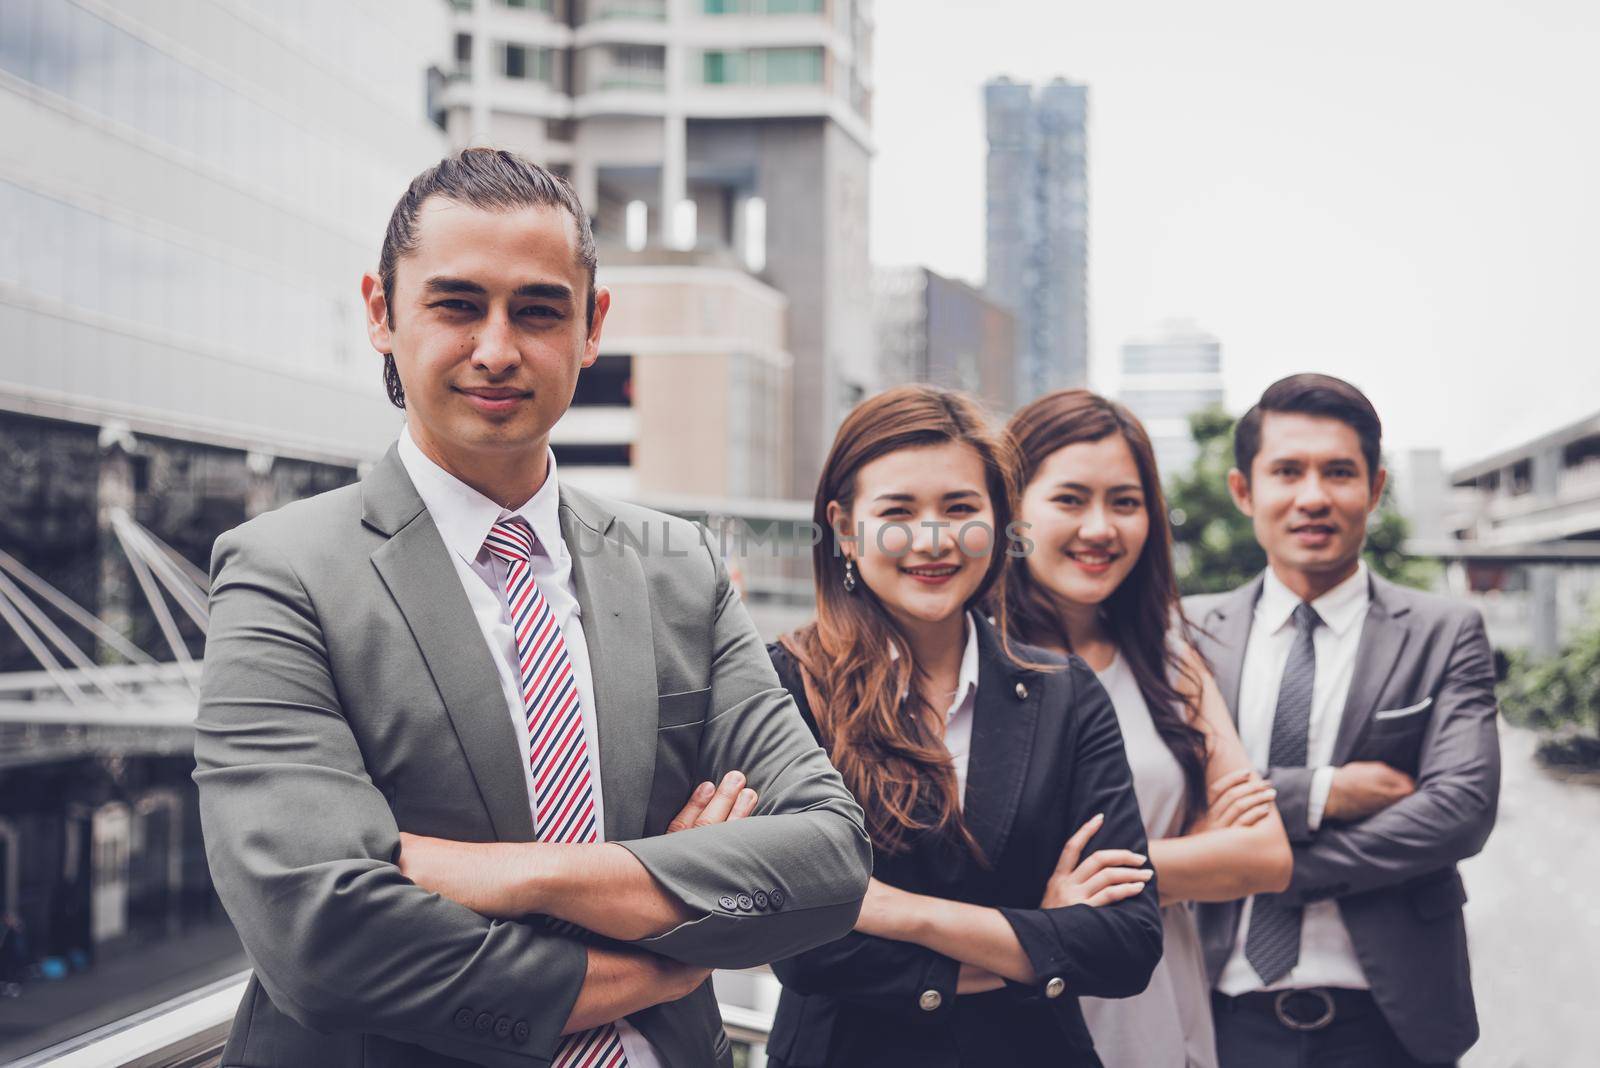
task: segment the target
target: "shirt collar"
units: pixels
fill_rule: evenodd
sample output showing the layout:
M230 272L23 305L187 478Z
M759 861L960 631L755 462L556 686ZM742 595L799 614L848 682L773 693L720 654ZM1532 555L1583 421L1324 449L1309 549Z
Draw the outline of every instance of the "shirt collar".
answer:
M972 615L969 611L965 616L965 644L961 663L958 674L958 684L946 713L952 714L961 707L969 693L975 693L978 685L979 659L979 644L976 625ZM898 648L891 642L889 648L890 660L899 660ZM901 693L902 702L909 695L909 689Z
M477 562L490 529L502 518L520 516L529 524L543 551L559 564L565 559L565 549L560 535L557 467L554 454L547 449L548 470L543 484L531 498L516 510L507 510L445 470L423 452L416 443L407 424L398 438L399 457L447 547L468 563Z
M1335 634L1342 635L1365 615L1370 601L1370 583L1367 563L1360 561L1355 573L1310 603L1325 625ZM1287 588L1269 566L1266 571L1262 591L1256 606L1256 620L1272 634L1288 625L1294 610L1300 602L1300 598Z

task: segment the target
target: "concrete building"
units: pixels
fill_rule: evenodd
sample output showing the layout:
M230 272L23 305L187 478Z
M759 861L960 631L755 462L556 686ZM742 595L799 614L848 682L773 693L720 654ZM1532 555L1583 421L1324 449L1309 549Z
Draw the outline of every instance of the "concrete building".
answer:
M194 800L191 726L148 724L117 702L98 727L75 699L47 724L48 701L33 698L61 673L60 654L19 623L21 565L150 655L199 657L204 637L191 618L140 594L148 575L122 549L131 519L172 547L191 576L204 569L218 533L284 501L347 483L395 437L401 419L382 391L381 363L364 336L358 278L375 263L387 215L412 175L442 155L446 139L430 117L428 68L447 63L449 9L435 0L194 0L181 4L92 0L7 0L0 8L0 372L0 543L8 573L0 594L0 918L20 917L29 940L8 944L0 1010L0 1062L15 1058L247 966L211 890ZM78 655L117 665L115 652L58 614L53 622L85 645ZM193 696L178 674L179 710L192 722Z
M988 141L986 208L987 293L1016 315L1017 361L1014 379L1015 401L1019 406L1051 390L1088 385L1088 266L1087 87L1057 78L1039 89L1001 77L985 85L986 128Z
M1189 417L1208 408L1223 405L1222 357L1220 340L1189 323L1172 320L1151 336L1129 340L1121 349L1119 399L1140 418L1150 436L1164 480L1189 469L1198 455L1189 427Z
M1600 611L1600 417L1598 413L1456 469L1448 477L1454 492L1448 527L1453 539L1442 548L1453 561L1452 578L1457 588L1473 596L1484 610L1492 638L1498 646L1529 648L1539 654L1554 653L1573 631Z
M764 484L765 495L809 494L836 425L874 381L865 218L871 101L869 5L863 0L481 0L454 3L454 66L441 98L452 142L483 142L519 150L569 176L593 216L603 268L625 249L674 267L680 279L700 264L653 253L723 253L708 270L741 269L780 294L789 306L781 349L793 357L788 466L781 481ZM759 331L742 342L752 351L767 345ZM669 438L649 443L652 450L675 448Z
M880 389L916 381L962 390L979 397L996 416L1005 417L1013 408L1014 320L1012 313L973 287L922 267L884 268L874 273L873 299Z

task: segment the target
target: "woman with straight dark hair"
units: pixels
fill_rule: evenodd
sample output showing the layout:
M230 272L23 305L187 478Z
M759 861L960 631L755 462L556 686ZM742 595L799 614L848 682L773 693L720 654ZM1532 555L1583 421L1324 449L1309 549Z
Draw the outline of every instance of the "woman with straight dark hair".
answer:
M976 607L993 591L995 617L1003 624L1007 608L1000 585L1015 499L1009 457L970 398L927 387L902 387L862 402L842 424L820 478L813 515L824 536L814 550L818 618L769 648L781 679L865 810L876 870L854 932L842 939L772 966L784 986L768 1046L770 1064L784 1068L948 1068L1005 1065L1099 1065L1076 1001L1083 994L1125 998L1143 989L1160 953L1161 935L1136 800L1110 700L1083 662L1012 646Z
M1121 1001L1086 1000L1083 1009L1096 1044L1111 1068L1216 1068L1208 978L1190 902L1224 901L1287 888L1293 857L1269 787L1251 768L1219 689L1192 645L1174 579L1171 532L1153 449L1141 423L1123 406L1082 389L1051 393L1018 411L1008 425L1021 493L1020 518L1027 525L1034 552L1009 562L1004 587L1010 633L1023 641L1085 658L1111 696L1131 765L1163 908L1165 954L1145 992Z

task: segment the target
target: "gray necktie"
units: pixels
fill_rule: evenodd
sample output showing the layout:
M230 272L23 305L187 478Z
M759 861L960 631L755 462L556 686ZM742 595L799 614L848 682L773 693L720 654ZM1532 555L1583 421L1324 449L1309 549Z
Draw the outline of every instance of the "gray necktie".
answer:
M1268 764L1272 767L1303 767L1307 764L1309 724L1316 667L1313 633L1322 620L1308 603L1300 603L1292 613L1297 632L1281 680L1271 738ZM1286 902L1282 894L1256 894L1245 946L1245 957L1266 986L1286 976L1299 961L1302 909Z

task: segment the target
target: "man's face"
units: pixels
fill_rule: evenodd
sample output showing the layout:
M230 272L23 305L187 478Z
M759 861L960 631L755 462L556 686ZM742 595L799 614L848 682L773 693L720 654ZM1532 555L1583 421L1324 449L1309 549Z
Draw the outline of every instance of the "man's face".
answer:
M1252 463L1248 481L1236 470L1230 473L1229 484L1237 506L1252 519L1256 537L1275 567L1312 575L1342 572L1354 567L1362 547L1368 518L1380 500L1386 472L1380 469L1372 479L1355 428L1337 419L1297 413L1267 412L1262 418L1260 447Z
M592 329L584 322L588 280L577 259L577 224L558 207L533 207L495 213L433 196L418 211L416 250L398 260L390 309L378 279L369 274L363 282L370 339L379 352L392 353L405 391L408 421L420 447L460 476L477 465L499 463L525 455L542 455L551 430L571 402L579 370L595 361L610 294L598 290Z

